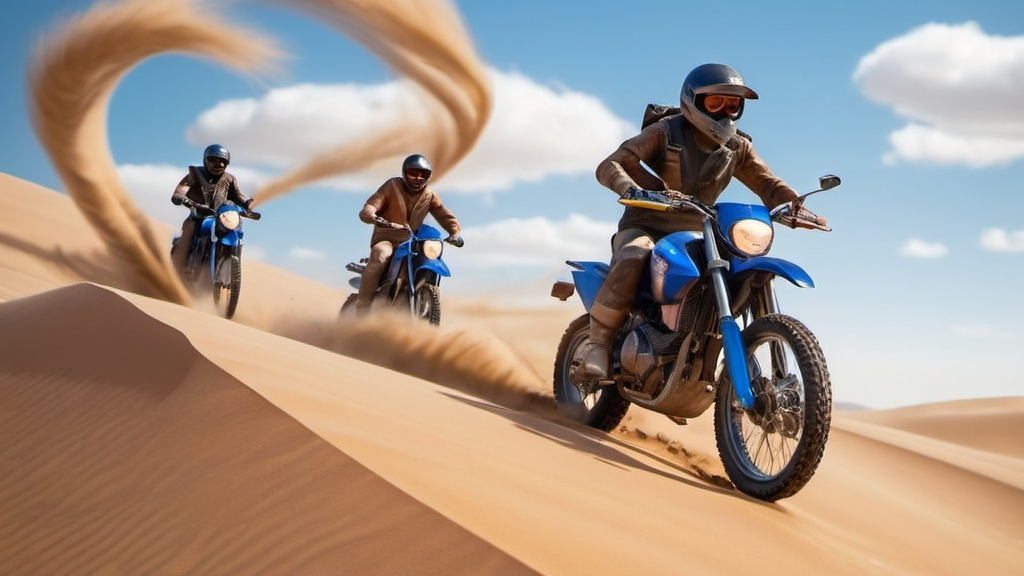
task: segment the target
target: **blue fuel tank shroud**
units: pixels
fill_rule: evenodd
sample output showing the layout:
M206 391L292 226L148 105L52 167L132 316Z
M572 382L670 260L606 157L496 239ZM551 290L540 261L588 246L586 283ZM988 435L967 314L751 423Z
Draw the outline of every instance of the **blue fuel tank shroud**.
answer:
M701 272L694 257L702 257L699 242L703 237L703 233L684 231L669 234L657 242L652 253L651 268L652 291L655 298L660 304L669 304L681 301L690 285L700 277Z

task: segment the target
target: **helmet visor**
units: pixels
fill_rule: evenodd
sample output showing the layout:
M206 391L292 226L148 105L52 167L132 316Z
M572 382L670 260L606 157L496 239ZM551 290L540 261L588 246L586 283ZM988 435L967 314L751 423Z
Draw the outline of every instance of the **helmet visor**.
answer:
M211 173L215 175L219 175L225 172L228 162L226 159L215 156L206 156L205 161L206 169Z
M431 172L427 170L416 168L409 168L404 171L405 180L412 189L418 190L424 187L431 174Z

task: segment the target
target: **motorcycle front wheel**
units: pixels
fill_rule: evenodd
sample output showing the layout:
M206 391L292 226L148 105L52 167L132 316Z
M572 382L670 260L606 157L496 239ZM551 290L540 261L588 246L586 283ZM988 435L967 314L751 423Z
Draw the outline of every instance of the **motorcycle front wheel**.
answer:
M810 480L821 460L830 429L831 413L831 385L824 355L814 335L797 319L781 314L769 314L752 322L743 332L754 403L751 408L742 408L726 371L722 371L716 399L715 416L715 432L718 449L728 476L739 491L759 499L772 502L795 494Z
M421 320L426 320L432 325L440 325L441 317L441 304L439 287L435 285L425 283L418 286L415 291L412 312L415 317Z
M590 314L585 314L572 321L565 331L559 344L554 365L553 384L553 391L559 413L576 422L607 432L612 431L621 421L629 408L630 402L622 397L614 385L599 386L592 382L574 383L571 377L572 362L577 351L589 338Z
M214 275L213 290L213 299L218 311L224 318L229 319L233 317L238 303L241 281L241 270L240 257L233 255L224 255L217 264Z

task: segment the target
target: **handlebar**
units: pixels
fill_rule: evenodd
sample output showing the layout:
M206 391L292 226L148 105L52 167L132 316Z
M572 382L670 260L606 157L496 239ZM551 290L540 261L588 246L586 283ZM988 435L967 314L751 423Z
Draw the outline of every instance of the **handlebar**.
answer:
M697 212L706 218L717 219L717 212L713 206L709 206L695 197L672 191L664 192L639 190L619 199L621 204L660 211L677 212L692 210ZM800 228L832 231L829 226L820 224L815 220L804 217L802 208L804 199L810 195L838 185L832 184L799 197L793 201L776 207L770 213L771 220L792 228ZM837 181L839 177L829 176Z
M213 208L205 204L195 202L187 198L182 200L182 205L188 207L195 213L203 212L211 214L216 214L216 210ZM254 220L261 220L261 213L240 206L240 216Z
M672 191L665 192L645 190L637 190L618 199L620 204L659 211L679 212L691 209L707 217L714 218L716 214L714 208L707 205L695 197Z
M374 225L378 227L393 229L403 229L408 231L411 237L415 237L416 235L411 226L404 224L400 224L389 221L379 216L375 216L373 222ZM462 247L464 244L460 237L447 236L443 241L456 247Z

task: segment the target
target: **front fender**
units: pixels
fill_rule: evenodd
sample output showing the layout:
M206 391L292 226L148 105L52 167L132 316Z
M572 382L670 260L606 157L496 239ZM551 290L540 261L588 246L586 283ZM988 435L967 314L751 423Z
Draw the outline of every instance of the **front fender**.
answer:
M428 270L440 276L447 277L451 276L448 266L440 259L430 260L424 260L417 268L417 274L419 270Z
M807 288L814 288L814 283L809 274L796 264L782 259L770 257L756 257L743 260L735 259L730 264L730 275L736 275L745 271L754 270L764 271L772 273L787 280L798 287Z
M229 231L219 238L218 237L218 242L225 245L234 247L240 245L241 243L242 234L240 230L236 229L236 230Z
M606 278L610 268L608 264L603 262L593 262L567 261L566 263L575 269L571 273L578 292L586 310L589 312L592 306L597 293Z

